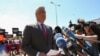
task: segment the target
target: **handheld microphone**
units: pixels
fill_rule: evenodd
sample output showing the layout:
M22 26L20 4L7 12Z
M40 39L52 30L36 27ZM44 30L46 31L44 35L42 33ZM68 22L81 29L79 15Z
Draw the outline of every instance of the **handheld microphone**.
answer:
M64 39L62 34L60 33L56 33L54 37L55 41L56 41L56 45L60 48L64 50L62 51L64 51L65 55L70 55L68 52L68 51L67 47L66 47L69 42L70 41L67 41Z
M55 41L56 41L56 45L60 48L64 48L66 45L67 44L64 38L63 39L63 35L60 33L56 33L54 37Z
M77 39L73 32L67 28L64 30L67 34L68 34L69 38L75 40Z
M82 47L88 54L93 55L92 52L91 52L92 50L91 50L91 47L88 44L86 45L83 44L79 39L77 39L77 37L74 35L74 33L70 30L68 28L65 29L66 34L68 34L69 38L73 39L75 41L76 39L80 44L82 44ZM86 47L88 47L88 49ZM76 44L78 44L76 43ZM88 50L89 49L89 50Z

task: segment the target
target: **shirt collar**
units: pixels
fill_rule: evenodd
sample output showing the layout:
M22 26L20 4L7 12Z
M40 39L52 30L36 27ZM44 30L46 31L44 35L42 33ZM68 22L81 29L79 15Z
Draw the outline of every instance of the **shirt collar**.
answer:
M41 29L42 29L41 25L42 23L38 21L37 22L37 26L38 24Z

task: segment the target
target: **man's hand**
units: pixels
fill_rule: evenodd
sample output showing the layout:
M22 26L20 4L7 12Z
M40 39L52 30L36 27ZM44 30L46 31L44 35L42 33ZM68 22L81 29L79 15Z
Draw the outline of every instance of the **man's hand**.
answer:
M53 50L51 49L47 54L47 56L61 56L61 52L57 50Z
M46 54L42 52L41 53L40 51L39 56L46 56Z
M61 56L61 52L60 52L55 55L53 56Z

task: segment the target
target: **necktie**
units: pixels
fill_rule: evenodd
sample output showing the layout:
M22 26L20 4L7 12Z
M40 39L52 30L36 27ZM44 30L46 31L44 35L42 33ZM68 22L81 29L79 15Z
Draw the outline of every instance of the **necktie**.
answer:
M43 36L44 34L45 39L47 39L47 36L46 29L45 29L43 24L41 24L42 30Z

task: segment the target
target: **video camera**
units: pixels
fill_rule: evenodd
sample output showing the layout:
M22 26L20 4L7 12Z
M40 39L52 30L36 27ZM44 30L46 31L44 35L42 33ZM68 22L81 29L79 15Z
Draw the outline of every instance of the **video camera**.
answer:
M73 30L71 31L75 32L75 30L79 30L80 32L84 33L84 28L85 26L89 26L93 24L97 25L96 22L91 21L87 22L81 20L80 22L78 19L77 24L73 24L70 20L69 24L69 28L72 28L73 26Z

